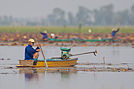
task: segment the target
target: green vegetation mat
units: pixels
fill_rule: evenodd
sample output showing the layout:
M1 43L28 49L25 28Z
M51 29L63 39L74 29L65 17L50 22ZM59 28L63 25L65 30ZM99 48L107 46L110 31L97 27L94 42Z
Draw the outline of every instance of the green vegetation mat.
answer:
M40 27L40 31L42 31L47 30L48 32L61 33L80 33L78 32L84 33L88 33L88 30L91 29L93 33L108 33L112 31L112 29L111 31L112 27L105 27L99 26L101 27L96 26L92 27L83 27L80 29L77 27L44 27L46 26L42 27L44 26ZM27 26L19 27L20 26L15 27L11 26L13 27L7 26L1 26L0 28L0 32L38 32L39 27L32 26L30 27L31 26ZM134 33L134 27L121 27L120 32L121 33Z

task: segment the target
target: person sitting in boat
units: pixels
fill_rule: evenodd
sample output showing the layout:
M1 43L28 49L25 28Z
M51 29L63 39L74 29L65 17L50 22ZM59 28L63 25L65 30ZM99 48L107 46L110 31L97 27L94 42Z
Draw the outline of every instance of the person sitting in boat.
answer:
M116 33L120 30L120 26L119 25L117 29L115 28L112 29L112 34L111 32L112 37L112 41L114 41Z
M39 56L40 47L39 49L40 45L39 44L35 50L32 46L34 46L35 41L33 40L35 39L29 39L28 42L28 46L26 46L25 51L25 60L32 60L37 61L37 60Z
M48 40L48 34L46 30L44 32L40 32L40 34L44 37L42 39L44 40Z
M53 33L51 33L50 36L51 39L54 39L55 38L55 34Z
M50 36L51 39L57 39L59 37L57 36L53 33L51 33Z

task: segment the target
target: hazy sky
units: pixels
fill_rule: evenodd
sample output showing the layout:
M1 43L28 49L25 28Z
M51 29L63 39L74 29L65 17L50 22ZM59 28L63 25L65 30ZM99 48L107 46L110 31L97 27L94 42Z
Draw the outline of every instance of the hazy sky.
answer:
M57 8L55 7L61 8L67 12L70 11L74 13L76 13L78 9L78 6L83 6L90 9L98 8L105 5L112 4L115 6L114 10L119 10L130 9L131 5L134 4L134 0L0 0L0 15L11 15L15 17L41 17L45 16L50 13L52 12L53 8Z

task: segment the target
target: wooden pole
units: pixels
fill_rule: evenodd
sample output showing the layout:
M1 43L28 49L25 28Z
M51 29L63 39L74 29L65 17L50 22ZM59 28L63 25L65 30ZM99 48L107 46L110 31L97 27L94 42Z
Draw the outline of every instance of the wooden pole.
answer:
M39 41L39 37L37 37L37 40L38 44L40 47L41 52L45 63L45 67L47 70L48 67L46 59L44 55L44 53L41 46ZM40 32L40 28L38 26L38 32Z

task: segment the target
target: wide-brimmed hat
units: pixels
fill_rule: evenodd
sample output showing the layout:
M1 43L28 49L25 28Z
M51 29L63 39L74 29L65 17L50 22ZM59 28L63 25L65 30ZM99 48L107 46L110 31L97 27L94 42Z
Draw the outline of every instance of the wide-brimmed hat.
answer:
M112 27L112 31L115 31L117 29L113 28Z
M46 29L44 32L45 33L47 33Z
M34 43L35 42L34 39L29 39L28 42L30 42Z

